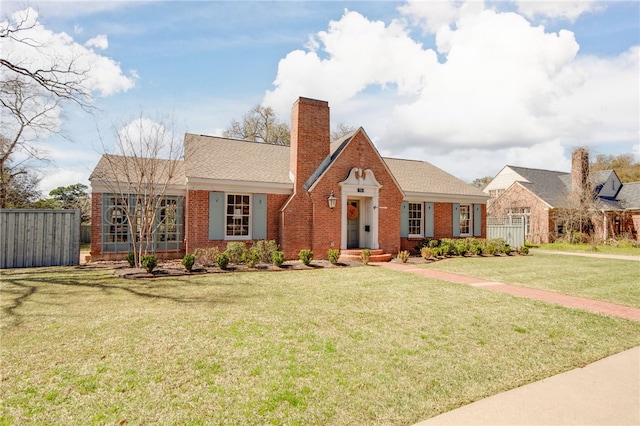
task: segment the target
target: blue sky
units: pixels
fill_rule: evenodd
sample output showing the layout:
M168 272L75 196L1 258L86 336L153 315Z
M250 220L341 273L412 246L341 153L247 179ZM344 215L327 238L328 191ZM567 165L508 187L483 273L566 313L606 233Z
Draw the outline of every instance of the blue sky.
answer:
M486 2L446 1L442 2L334 1L196 1L29 2L38 13L42 33L67 35L72 41L50 48L64 50L74 46L108 62L108 66L94 65L96 110L92 116L68 105L60 118L66 137L52 136L41 140L55 162L43 169L42 191L87 180L101 153L113 143L115 131L141 115L153 120L174 122L179 133L220 134L233 118L237 119L259 102L272 106L283 120L289 121L290 106L298 95L330 101L332 123L362 126L384 156L426 160L465 180L496 174L505 164L569 171L570 152L575 146L589 145L595 154L634 153L640 160L640 3L636 1ZM25 2L3 1L3 16L25 8Z

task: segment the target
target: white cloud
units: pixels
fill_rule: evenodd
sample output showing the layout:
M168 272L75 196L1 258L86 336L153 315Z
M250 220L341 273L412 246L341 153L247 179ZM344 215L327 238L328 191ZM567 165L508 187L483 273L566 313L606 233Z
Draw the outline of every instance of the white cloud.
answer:
M505 164L565 170L572 146L636 142L640 134L639 103L640 48L636 46L616 57L579 56L579 46L572 31L547 32L543 26L534 26L519 13L485 9L482 2L410 2L400 8L409 22L417 22L436 35L436 51L414 40L406 23L371 21L356 12L346 12L340 20L331 22L327 31L319 32L305 50L293 51L280 61L274 90L266 92L264 101L285 117L297 96L307 96L329 101L334 123L342 121L354 126L362 125L384 155L432 160L447 158L452 170L459 169L462 177L472 173L478 175L478 159L492 165L495 174ZM565 17L571 16L569 4L565 4ZM464 154L472 160L460 161Z
M116 150L113 154L123 154L141 157L175 159L181 154L180 149L180 144L183 134L176 133L172 127L168 127L163 123L146 118L142 117L133 120L119 129L117 137L118 140Z
M289 110L292 103L299 96L324 99L336 104L344 102L360 93L369 85L383 86L402 96L414 94L418 94L422 87L427 73L438 63L434 50L424 50L421 45L410 38L401 22L395 20L387 26L382 21L370 21L357 12L346 11L341 20L330 22L328 31L319 32L308 45L312 50L307 51L297 50L290 53L279 62L277 78L274 82L276 90L267 92L264 103L273 107L279 114Z
M541 17L556 18L562 18L570 21L574 21L581 15L585 13L596 11L601 7L596 0L563 0L545 1L523 0L516 1L518 11L525 16L529 18Z
M23 40L28 40L28 43L22 43L11 38L0 38L0 47L7 60L31 70L48 69L55 65L73 64L75 70L80 72L83 85L92 92L105 96L126 91L133 87L134 80L122 74L119 64L109 58L98 54L75 42L73 38L64 32L56 33L44 27L38 20L38 12L30 8L13 13L11 22L1 22L2 26L13 26L22 21L22 30L15 34ZM78 79L77 75L65 75L70 79ZM102 43L98 39L95 43Z
M85 44L86 47L95 47L101 50L104 50L108 48L108 39L106 35L101 34L86 41Z

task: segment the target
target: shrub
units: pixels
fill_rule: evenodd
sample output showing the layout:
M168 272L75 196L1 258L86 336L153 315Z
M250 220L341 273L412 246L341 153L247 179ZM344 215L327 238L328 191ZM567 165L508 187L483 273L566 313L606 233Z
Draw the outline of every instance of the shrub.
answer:
M474 240L470 242L469 248L469 252L472 254L477 255L482 255L483 251L483 246L482 242L475 239Z
M328 257L328 261L329 260L331 264L337 264L340 256L340 250L338 249L329 249L327 253Z
M275 240L258 240L252 245L252 249L256 251L258 258L259 262L267 263L271 263L273 253L277 251L279 247Z
M313 252L309 249L301 249L299 253L299 258L302 262L303 264L308 266L311 262L313 259Z
M502 252L507 255L510 255L511 253L511 249L510 245L506 244L505 244L502 249Z
M229 254L228 256L227 252L218 253L216 257L216 263L220 269L226 270L230 261Z
M428 246L431 248L439 247L441 245L441 241L438 239L433 239L429 241Z
M241 242L228 242L227 245L226 252L229 258L229 262L236 264L242 262L246 248L245 243Z
M444 250L444 248L442 247L435 247L431 249L431 253L433 257L438 257L443 256Z
M361 255L360 255L362 263L366 265L369 263L371 254L371 250L369 249L364 249L361 251Z
M409 257L409 252L406 250L404 250L399 252L397 257L402 263L406 263L408 261Z
M130 267L135 267L135 255L133 252L129 252L125 257L125 259L128 263Z
M280 251L274 251L271 256L273 265L279 267L283 264L285 259L284 256L284 252Z
M460 239L462 240L458 240L455 244L455 248L457 252L460 256L463 256L467 254L469 250L469 241L465 239Z
M150 274L157 265L157 258L155 255L151 254L147 254L142 257L141 262L142 267Z
M432 251L433 249L429 247L422 247L422 250L421 248L420 253L423 259L427 260L431 258L432 256Z
M529 249L526 245L524 246L518 247L517 250L518 254L523 255L528 255L529 251Z
M205 267L211 267L216 265L216 257L219 253L218 247L212 247L210 248L197 248L193 254L195 258L195 262Z
M192 254L185 254L185 255L182 260L182 264L185 268L187 271L191 271L195 262L195 256Z
M260 261L261 256L259 252L256 248L252 247L248 250L245 250L242 256L242 261L250 268L255 268L257 263Z
M493 243L487 243L484 252L490 255L494 255L498 253L498 247Z
M440 241L441 255L446 256L448 256L457 255L458 253L456 249L456 241L451 239L442 239Z

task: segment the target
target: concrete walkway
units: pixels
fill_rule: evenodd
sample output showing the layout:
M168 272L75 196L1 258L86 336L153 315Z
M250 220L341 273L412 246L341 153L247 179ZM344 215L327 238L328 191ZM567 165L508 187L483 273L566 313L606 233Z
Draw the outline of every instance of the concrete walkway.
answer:
M415 426L441 425L640 425L640 347L636 347L596 362L531 384L495 395L422 422ZM547 291L489 281L465 275L427 269L410 264L392 263L375 263L379 267L470 286L536 300L640 322L640 309Z

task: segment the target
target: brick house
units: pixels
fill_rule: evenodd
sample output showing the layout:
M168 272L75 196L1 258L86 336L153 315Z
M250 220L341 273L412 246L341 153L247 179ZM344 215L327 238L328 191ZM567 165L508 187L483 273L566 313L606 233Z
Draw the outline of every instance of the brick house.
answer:
M578 205L583 204L585 209L583 230L603 239L619 236L637 238L640 227L640 182L622 183L614 170L607 170L590 173L588 151L578 148L572 154L572 168L570 173L512 166L505 166L483 190L491 197L488 203L487 212L488 219L518 217L524 219L526 240L532 243L546 243L564 235L564 226L569 210L579 210Z
M197 248L214 247L224 250L229 241L276 240L288 259L296 258L300 249L312 249L316 258L325 258L329 248L346 249L369 248L385 254L395 254L400 250L413 248L421 238L486 237L486 195L479 189L424 161L382 158L362 127L334 142L330 141L329 107L327 102L299 97L292 107L290 147L192 134L185 134L184 161L165 196L172 213L162 215L163 219L173 221L162 230L171 229L174 233L154 238L161 244L153 249L161 256L176 256L192 252ZM117 257L130 250L121 217L117 212L117 197L108 193L108 179L117 179L104 170L107 166L103 156L91 176L93 212L91 254L94 259Z

